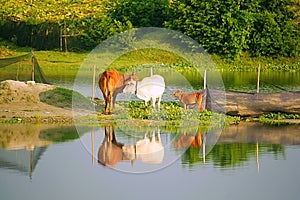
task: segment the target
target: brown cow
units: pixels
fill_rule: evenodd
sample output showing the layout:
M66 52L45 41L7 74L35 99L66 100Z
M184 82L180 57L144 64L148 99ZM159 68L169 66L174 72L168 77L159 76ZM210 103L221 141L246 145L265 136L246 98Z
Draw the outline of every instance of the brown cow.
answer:
M202 93L198 92L190 93L182 93L182 91L181 90L177 90L173 95L173 97L177 97L182 104L183 104L185 110L186 108L187 110L187 105L192 105L197 104L200 111L204 110L204 109L201 103L202 103Z
M125 74L121 74L117 71L114 69L109 70L111 71L105 71L99 75L99 80L98 82L100 90L102 91L105 102L105 114L111 114L113 107L114 107L116 98L119 93L123 91L124 88L129 81L133 79L133 80L137 80L137 78L135 74L129 74L131 75Z

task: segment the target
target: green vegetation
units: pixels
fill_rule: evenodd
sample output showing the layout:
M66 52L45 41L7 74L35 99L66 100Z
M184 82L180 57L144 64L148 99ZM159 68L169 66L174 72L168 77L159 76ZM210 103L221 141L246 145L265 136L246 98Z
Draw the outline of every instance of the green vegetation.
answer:
M216 166L223 168L231 168L240 167L246 165L249 160L256 157L257 149L257 145L254 143L234 143L230 144L218 144L214 146L210 153L206 155L206 161L213 161L212 163ZM187 163L189 168L192 168L198 164L203 162L203 157L201 151L197 148L189 147L185 152L181 158L183 163ZM285 159L285 149L283 145L279 144L259 144L258 148L260 154L265 152L269 153L272 152L276 158L277 157L281 156Z
M259 63L261 66L261 71L267 71L269 70L274 71L290 71L292 72L300 70L300 63L298 57L286 57L282 56L272 57L265 56L257 57L252 57L248 54L244 53L239 58L234 60L230 59L225 59L215 54L211 55L211 57L219 70L240 71L256 71ZM193 66L184 59L170 52L158 49L141 49L136 51L132 51L123 55L113 62L109 67L119 68L126 71L129 71L136 66L144 64L159 64L163 63L179 71L183 71L190 70ZM59 77L63 70L64 75L70 79L74 79L80 66L87 57L89 52L70 52L48 51L36 51L35 54L39 64L50 81L55 77ZM30 49L19 47L10 42L0 40L0 57L7 57L22 55L28 53ZM27 67L28 74L30 74L31 66L31 62L26 61L21 64ZM18 66L16 64L15 72Z
M247 52L254 56L285 56L289 57L299 55L299 46L300 42L299 35L299 0L244 0L236 1L206 0L202 1L180 0L173 1L165 0L155 0L151 1L143 0L112 0L95 1L91 0L61 1L52 0L42 1L23 1L8 0L3 2L0 12L0 36L20 46L28 46L43 50L58 49L68 51L89 50L111 36L129 29L144 27L162 27L177 30L199 42L209 53L213 53L223 57L236 58Z
M75 108L89 108L92 104L92 102L88 99L79 93L75 91L60 87L56 87L52 90L50 90L40 93L40 100L45 103L55 106L63 108L69 108L71 109L73 105L74 107Z
M192 1L181 0L177 1L172 1L168 10L169 14L169 18L166 22L166 26L173 29L178 30L198 41L208 52L213 53L227 57L234 58L238 57L244 52L249 52L255 56L267 56L276 55L293 56L299 53L297 49L299 45L299 26L297 25L299 18L299 2L291 0L263 0L259 1L255 0L229 1L212 0L208 1Z
M258 120L259 122L264 124L276 126L292 124L300 124L300 114L291 114L283 113L277 112L279 113L274 113L264 114L260 116L259 116Z
M7 103L13 101L15 98L15 96L11 90L8 83L7 82L4 82L0 83L0 103Z
M40 138L44 140L51 141L56 143L61 142L65 142L74 140L79 138L79 135L77 131L75 126L60 126L60 127L43 130L40 132L39 137Z
M227 116L223 114L216 113L208 111L202 111L190 109L184 110L181 105L177 102L161 102L161 110L153 110L149 104L146 108L143 102L139 101L132 101L130 102L119 102L120 108L119 110L115 110L116 118L120 123L123 121L129 121L133 120L140 121L148 121L155 122L160 125L165 123L174 125L179 126L209 126L222 127L233 124L237 124L240 122L240 118L238 117ZM101 114L99 117L100 120L105 120Z

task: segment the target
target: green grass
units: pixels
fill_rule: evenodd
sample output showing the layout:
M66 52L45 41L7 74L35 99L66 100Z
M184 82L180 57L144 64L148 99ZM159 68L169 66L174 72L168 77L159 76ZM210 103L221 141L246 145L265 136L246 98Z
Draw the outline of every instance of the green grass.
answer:
M258 121L261 123L269 125L278 126L282 125L295 124L300 124L300 114L293 114L283 113L277 112L279 113L272 113L264 114L258 117Z
M212 59L220 70L249 71L255 71L260 63L261 66L261 70L300 71L300 57L284 57L280 56L276 57L251 57L249 54L245 53L235 60L221 58L219 55L211 55ZM130 69L135 66L145 64L157 64L164 63L179 68L187 68L192 66L185 59L171 52L159 49L146 48L146 49L135 50L121 56L110 64L110 67L121 69L126 68L126 70ZM56 71L64 70L71 71L70 73L74 75L77 71L90 52L71 52L49 51L35 51L35 55L40 65L46 74ZM30 47L19 47L10 42L8 42L0 38L0 57L9 57L23 55L30 52Z
M240 121L240 117L235 117L227 116L223 114L215 113L207 110L199 112L199 110L195 110L191 109L184 110L181 105L177 102L161 102L161 110L153 110L149 104L146 108L143 102L139 101L132 101L130 102L119 102L121 109L115 112L117 121L129 121L133 120L142 121L149 121L154 122L158 124L162 124L166 123L178 126L180 125L189 126L211 126L222 127L233 124L238 124Z
M285 57L281 56L275 57L251 57L249 54L245 53L238 59L234 60L226 59L222 59L220 56L214 55L211 56L214 61L219 69L221 70L240 71L257 71L259 64L261 65L261 70L264 71L277 71L275 70L282 71L300 71L300 61L299 57Z
M75 91L60 87L57 87L52 90L47 91L40 93L40 100L43 102L57 107L66 108L72 109L73 107L76 108L88 108L92 106L92 102L88 99L79 93Z

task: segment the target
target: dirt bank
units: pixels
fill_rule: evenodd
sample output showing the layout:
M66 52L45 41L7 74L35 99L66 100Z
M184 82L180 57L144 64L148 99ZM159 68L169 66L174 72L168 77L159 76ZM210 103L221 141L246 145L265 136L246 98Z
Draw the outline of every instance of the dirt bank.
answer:
M24 82L9 80L5 80L7 81L0 82L0 121L8 121L13 120L29 122L48 123L72 123L73 119L73 115L76 117L86 116L92 114L93 111L83 109L74 111L72 111L72 98L61 98L60 100L56 100L63 94L56 94L49 91L53 91L58 87L51 85L36 83ZM58 102L56 106L50 101L54 99Z

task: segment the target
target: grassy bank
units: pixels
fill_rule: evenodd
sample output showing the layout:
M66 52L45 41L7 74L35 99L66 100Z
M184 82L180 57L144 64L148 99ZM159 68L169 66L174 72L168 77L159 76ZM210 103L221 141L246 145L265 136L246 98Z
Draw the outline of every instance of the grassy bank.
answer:
M251 57L249 54L245 53L239 58L234 60L221 58L219 55L211 55L212 60L220 70L249 71L256 71L259 64L260 64L262 70L300 71L300 57L284 57L280 56L276 57ZM142 64L157 63L164 63L179 68L192 66L191 64L181 57L173 53L158 49L142 49L133 51L120 57L111 64L110 67L121 68L128 68ZM36 51L35 54L42 69L47 72L49 70L70 70L76 72L79 68L84 60L86 59L90 52L71 52L49 51ZM0 58L12 57L14 56L23 55L30 52L30 47L18 47L9 42L0 39Z

